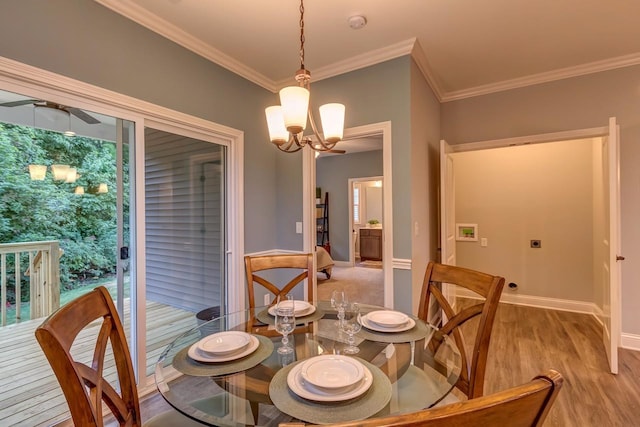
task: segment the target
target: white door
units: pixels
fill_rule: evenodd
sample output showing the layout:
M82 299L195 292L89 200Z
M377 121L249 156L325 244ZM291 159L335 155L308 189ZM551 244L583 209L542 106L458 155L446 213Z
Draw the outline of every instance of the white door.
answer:
M454 164L452 155L453 149L445 140L440 140L440 146L440 234L441 256L441 263L451 265L456 265L456 247L455 214L455 197ZM455 303L455 296L452 291L451 287L445 285L443 291L446 298L453 304Z
M603 260L603 313L602 319L603 325L603 341L608 359L611 373L617 374L618 370L618 350L621 331L621 305L620 301L621 289L620 275L621 266L619 261L623 259L620 255L619 178L619 130L615 118L609 118L609 136L603 139L603 166L605 170L605 177L608 177L608 186L604 187L605 203L608 199L608 211L605 206L605 224L608 218L608 227L605 227L605 235L604 242L606 254Z
M453 159L451 155L452 147L444 140L440 140L440 212L441 222L440 226L441 242L441 261L443 264L456 265L455 236L455 198L454 175Z

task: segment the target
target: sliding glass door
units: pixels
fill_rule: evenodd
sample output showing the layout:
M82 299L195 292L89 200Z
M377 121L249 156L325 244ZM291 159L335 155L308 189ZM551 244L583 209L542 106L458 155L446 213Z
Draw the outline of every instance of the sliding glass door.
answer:
M164 347L174 337L208 316L224 311L226 274L225 252L226 242L226 149L224 145L180 135L163 130L147 127L144 132L145 142L144 179L145 204L146 334L147 374L151 373L153 364Z

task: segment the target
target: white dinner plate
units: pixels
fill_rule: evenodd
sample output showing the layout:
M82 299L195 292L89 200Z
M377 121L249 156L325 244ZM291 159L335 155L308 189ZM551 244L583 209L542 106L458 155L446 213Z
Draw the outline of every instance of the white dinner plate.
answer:
M290 389L297 395L308 400L328 402L344 401L355 398L365 393L371 386L373 382L373 377L371 371L363 365L364 375L360 383L352 387L350 387L345 391L340 390L336 391L317 388L311 384L307 383L301 375L302 363L294 366L288 374L287 379L287 383Z
M384 332L388 333L401 332L411 329L415 326L415 320L409 317L406 324L394 327L384 327L377 324L368 320L368 315L362 315L360 321L362 326L368 329L378 332Z
M316 311L316 307L313 305L305 301L295 301L295 317L301 317L309 315ZM268 313L273 316L275 316L276 312L275 313L277 306L275 305L268 308Z
M198 342L198 349L209 355L216 356L221 356L233 353L239 351L250 343L250 334L240 331L225 331L212 334L202 339Z
M406 324L409 318L406 314L397 311L389 310L376 310L378 311L373 311L367 314L367 320L383 327L395 327L400 326Z
M188 351L188 355L190 358L199 362L210 363L217 363L230 361L242 358L254 352L259 347L260 341L255 337L250 335L250 343L238 352L220 356L216 356L205 353L198 348L198 343L193 344Z
M358 361L350 357L329 354L313 357L302 363L301 374L305 381L317 387L333 390L340 389L351 386L362 380L364 373L364 366Z

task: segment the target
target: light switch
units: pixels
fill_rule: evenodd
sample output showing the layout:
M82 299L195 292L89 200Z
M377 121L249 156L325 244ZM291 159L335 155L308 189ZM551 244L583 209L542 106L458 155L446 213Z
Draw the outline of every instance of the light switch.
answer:
M419 226L417 220L414 224L414 235L417 236L419 235Z
M298 234L302 234L302 222L296 222L296 233Z
M487 247L488 245L488 239L486 238L481 238L481 247Z

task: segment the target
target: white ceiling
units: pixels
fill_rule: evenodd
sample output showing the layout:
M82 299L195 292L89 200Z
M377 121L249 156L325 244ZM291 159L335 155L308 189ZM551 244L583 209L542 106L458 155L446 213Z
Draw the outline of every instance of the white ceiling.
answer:
M640 1L632 0L307 0L305 4L305 63L315 81L411 53L439 98L445 101L640 63ZM270 90L274 90L293 81L292 76L299 67L299 1L293 0L95 0L100 3ZM363 14L369 22L363 29L351 30L346 22L349 16Z

